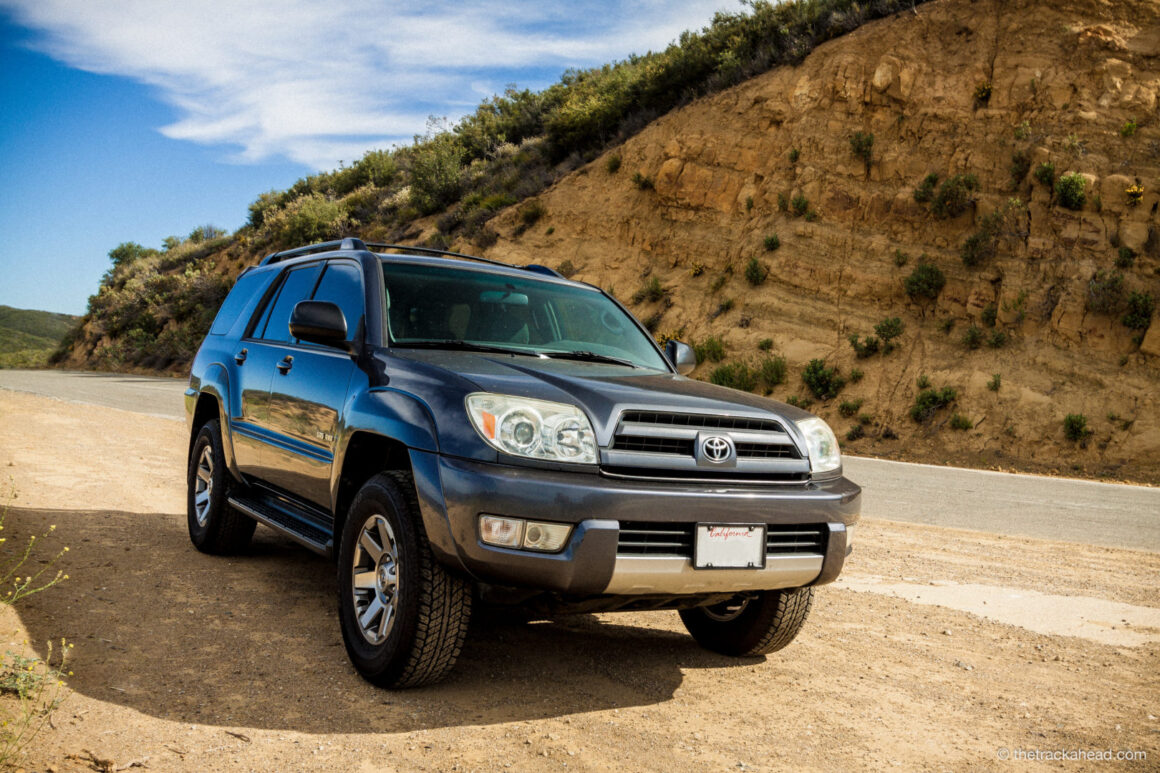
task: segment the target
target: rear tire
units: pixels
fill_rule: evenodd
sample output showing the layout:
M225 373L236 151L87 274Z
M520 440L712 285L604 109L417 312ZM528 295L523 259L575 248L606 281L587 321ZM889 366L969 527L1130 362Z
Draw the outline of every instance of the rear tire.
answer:
M766 591L750 595L743 595L717 605L681 610L679 614L687 630L701 646L712 651L731 656L753 656L767 654L784 648L796 637L806 621L812 604L814 588L806 588Z
M240 552L249 545L256 526L255 521L228 505L228 494L231 478L226 466L219 423L216 418L203 425L192 448L187 476L187 516L189 535L196 549L209 554L224 555Z
M377 686L399 688L432 684L445 678L454 666L467 633L472 597L469 582L451 574L434 559L427 541L410 474L389 471L372 477L360 490L351 505L343 527L338 560L338 598L340 623L347 652L358 673Z

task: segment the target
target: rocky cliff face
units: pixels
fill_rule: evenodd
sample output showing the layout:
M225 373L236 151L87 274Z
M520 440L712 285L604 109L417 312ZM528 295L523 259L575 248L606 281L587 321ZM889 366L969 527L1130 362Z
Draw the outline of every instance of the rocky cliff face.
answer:
M1160 324L1130 329L1123 321L1133 294L1160 299L1160 119L1160 4L1151 1L941 0L869 25L817 49L798 67L782 68L668 114L632 139L564 179L539 198L548 214L528 229L515 209L496 220L501 237L489 257L570 267L582 278L628 299L655 277L668 294L632 305L639 318L652 318L659 332L697 341L720 336L729 361L758 363L764 338L789 362L789 378L771 391L774 398L809 398L799 373L812 358L865 376L834 398L812 404L843 435L866 414L865 437L844 443L848 452L1160 481ZM914 192L932 172L941 183L957 175L975 175L977 190L960 178L968 206L942 218ZM894 351L858 359L847 337L873 335L874 324L897 315L905 327ZM923 377L935 388L954 387L957 399L924 424L909 416ZM947 281L935 300L909 296L904 282L921 261L938 266ZM1076 172L1084 203L1073 210L1076 187L1058 192L1040 166L1054 165L1054 181ZM961 257L967 237L981 233L982 257L969 267ZM1083 414L1087 426L1069 441L1063 427L1067 414ZM868 158L856 155L851 137L874 135ZM753 257L767 277L755 286L744 275ZM955 412L970 420L971 429L950 429ZM852 418L839 415L841 402L859 402ZM964 342L974 327L981 338L977 349ZM707 363L696 374L706 379L716 365Z

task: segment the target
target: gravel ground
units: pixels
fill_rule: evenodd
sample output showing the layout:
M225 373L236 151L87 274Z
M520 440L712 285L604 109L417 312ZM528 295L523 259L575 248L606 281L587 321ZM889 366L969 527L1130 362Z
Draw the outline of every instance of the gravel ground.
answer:
M510 770L1008 770L1019 755L1147 753L1147 760L1099 762L1100 769L1155 770L1160 753L1160 629L1156 624L1160 554L867 519L843 580L819 590L807 628L788 649L766 658L730 660L697 648L672 612L587 615L527 624L486 611L476 615L464 654L447 683L402 693L379 690L360 680L347 661L337 627L333 565L260 528L250 555L219 559L195 552L186 537L183 486L184 424L0 390L0 483L9 475L16 492L4 523L8 551L55 525L33 557L71 547L58 563L70 579L0 614L0 647L44 653L47 640L73 641L68 697L19 763L29 771L146 770L162 771L277 770L431 771ZM1018 770L1080 769L1092 762L1019 760ZM0 696L0 711L14 711L13 699Z

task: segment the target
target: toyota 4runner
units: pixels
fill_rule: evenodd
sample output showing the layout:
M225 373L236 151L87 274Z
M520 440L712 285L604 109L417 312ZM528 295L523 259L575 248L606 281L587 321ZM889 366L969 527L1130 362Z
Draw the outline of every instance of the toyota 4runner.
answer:
M359 674L378 686L404 687L436 682L451 670L463 644L473 602L514 604L535 615L580 611L675 609L700 645L728 655L761 655L787 646L806 621L815 586L835 580L848 553L860 506L860 487L843 477L837 440L825 422L795 407L684 377L696 365L692 348L675 340L660 348L642 325L609 294L538 265L520 267L438 250L373 244L351 238L272 254L239 276L195 358L185 399L189 423L188 528L194 546L215 555L243 550L260 522L337 562L337 600L344 645Z

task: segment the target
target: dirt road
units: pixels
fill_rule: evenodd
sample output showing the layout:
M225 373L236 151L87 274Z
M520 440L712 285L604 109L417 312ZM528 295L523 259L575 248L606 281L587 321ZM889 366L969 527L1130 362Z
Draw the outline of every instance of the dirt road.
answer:
M0 482L9 475L18 491L5 523L6 548L57 525L37 556L70 546L60 564L71 578L0 617L0 646L18 651L26 639L41 654L48 639L74 641L69 698L28 751L28 770L80 771L142 764L150 771L256 770L450 771L455 770L958 770L1155 769L1160 751L1160 554L866 519L843 581L820 590L807 629L787 650L767 658L732 661L696 648L673 613L606 614L521 625L487 613L476 616L464 655L451 679L439 686L406 692L385 692L360 681L345 658L334 612L333 570L330 564L261 529L251 555L223 560L196 553L185 535L183 489L184 425L176 422L0 390ZM1103 753L1146 752L1147 760L1088 763L1019 758Z

